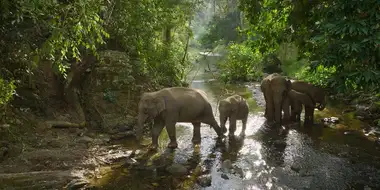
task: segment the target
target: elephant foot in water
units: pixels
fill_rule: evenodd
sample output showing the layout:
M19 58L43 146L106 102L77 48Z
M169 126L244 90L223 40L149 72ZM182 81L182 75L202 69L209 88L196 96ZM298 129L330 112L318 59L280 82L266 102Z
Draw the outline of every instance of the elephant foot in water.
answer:
M169 143L167 147L171 149L174 149L178 147L178 146L177 142L173 141Z

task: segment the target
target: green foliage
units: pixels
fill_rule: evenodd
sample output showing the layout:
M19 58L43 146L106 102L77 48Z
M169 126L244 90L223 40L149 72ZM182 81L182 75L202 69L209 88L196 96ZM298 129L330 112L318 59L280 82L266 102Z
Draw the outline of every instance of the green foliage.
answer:
M239 5L240 9L245 11L247 17L250 22L250 30L246 31L249 39L248 41L253 49L258 49L261 53L266 54L274 53L278 48L280 43L287 40L286 31L289 26L287 25L288 17L290 13L291 9L290 5L286 1L268 0L264 0L260 1L256 0L252 1L248 0L241 0Z
M225 82L249 81L256 80L262 76L262 68L261 61L262 57L258 51L253 51L250 47L245 44L239 44L231 43L228 48L229 52L226 60L218 64L221 74L221 79Z
M380 6L380 2L375 0L363 1L343 1L341 0L334 3L328 3L326 7L315 7L310 11L317 15L309 18L317 23L313 26L318 31L312 35L308 44L309 49L312 53L311 58L315 60L320 60L320 64L327 66L334 66L338 69L334 79L335 83L331 83L332 87L338 87L339 90L360 89L366 89L375 87L380 84L378 74L380 71L377 65L380 60L380 12L378 8Z
M285 42L293 42L299 47L300 53L299 58L306 58L311 60L310 68L303 72L320 73L312 76L319 77L324 81L319 83L327 84L331 89L340 91L361 90L367 90L379 86L378 74L380 70L377 66L380 60L380 12L378 8L380 5L380 1L375 0L361 1L346 1L342 0L330 1L289 1L267 0L256 0L252 1L244 0L240 0L240 8L245 11L247 18L252 25L248 34L253 34L252 46L261 49L261 52L271 53L278 49L278 44ZM334 72L330 72L324 71L328 68L335 68ZM320 65L323 65L325 69L321 69Z
M305 66L303 67L295 74L296 78L301 79L308 82L315 84L322 87L327 87L331 85L331 83L335 82L336 81L332 81L331 78L336 72L336 68L334 66L329 68L322 65L319 65L315 70L311 70L310 67L311 66Z
M277 56L273 54L269 54L264 57L262 62L263 68L264 73L272 74L273 73L281 73L282 71L281 66L281 62L277 57Z
M4 0L1 8L8 11L2 12L3 22L0 24L7 27L2 32L6 40L11 40L12 36L15 37L13 33L17 30L17 40L21 42L28 42L27 51L25 55L29 57L29 64L32 65L40 62L41 58L48 60L56 66L61 73L64 73L69 66L68 62L73 59L80 60L82 51L91 50L96 56L97 46L104 43L104 37L109 37L103 28L103 21L99 15L101 10L103 1L97 0L74 1L69 3L61 3L58 1L37 0L33 1L17 1L16 3L11 0ZM5 42L10 44L10 41ZM32 55L35 58L31 59Z
M107 90L106 88L103 94L103 99L108 101L112 103L116 103L116 97L115 92L114 92L110 89L108 88Z
M110 22L107 28L110 32L112 40L119 41L122 48L132 56L132 59L138 59L143 68L144 72L148 72L153 76L161 83L165 85L178 85L180 81L186 77L183 74L185 69L189 64L189 60L185 53L186 45L188 38L192 36L189 26L189 22L198 2L195 0L175 1L175 2L153 0L133 0L129 1L117 1L112 12ZM163 35L163 31L168 33L169 36Z
M225 16L218 16L214 15L212 19L208 24L206 32L200 38L200 42L203 48L210 49L215 48L218 44L222 44L226 45L230 42L235 41L238 39L238 35L239 35L238 31L240 19L240 13L239 11L236 11L229 13Z
M7 81L1 78L0 79L0 106L6 105L12 98L13 94L15 90L15 86L14 81Z

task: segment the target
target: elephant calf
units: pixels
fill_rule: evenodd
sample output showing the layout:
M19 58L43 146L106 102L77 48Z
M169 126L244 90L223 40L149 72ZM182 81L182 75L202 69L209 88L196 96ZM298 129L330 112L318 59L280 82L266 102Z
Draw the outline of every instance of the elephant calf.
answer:
M193 137L192 139L193 143L200 143L201 139L200 130L201 122L208 124L213 128L219 137L223 137L224 135L213 114L211 105L206 96L205 92L197 89L181 87L172 87L170 88L165 88L158 91L144 93L139 101L138 110L138 123L136 131L136 138L140 141L144 122L148 119L154 119L154 125L152 128L152 142L151 149L156 149L158 146L158 138L164 126L165 126L170 139L169 148L177 148L178 145L176 139L176 127L175 129L176 122L190 122L194 125L193 132Z
M242 133L240 134L244 135L249 111L249 107L245 99L239 95L233 95L231 96L226 98L220 101L218 109L220 114L220 126L224 132L228 129L224 126L228 118L229 120L229 135L233 137L235 130L236 132L236 120L241 120L242 122Z
M291 81L291 89L292 89L298 92L304 93L310 96L316 105L315 107L319 110L321 111L324 110L324 109L326 105L326 97L324 89L321 88L309 83L302 81Z
M313 120L315 104L311 97L307 94L295 91L296 90L290 90L284 102L283 107L284 113L287 108L288 113L290 107L290 114L291 112L290 119L292 121L300 121L300 115L302 111L302 105L304 105L305 109L305 122L313 122ZM284 118L287 119L289 118Z

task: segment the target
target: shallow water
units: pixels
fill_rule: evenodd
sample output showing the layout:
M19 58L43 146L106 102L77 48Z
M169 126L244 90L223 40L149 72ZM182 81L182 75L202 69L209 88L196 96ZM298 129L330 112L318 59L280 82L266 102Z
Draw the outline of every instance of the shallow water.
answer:
M168 143L167 133L164 129L159 140L159 149L157 153L143 153L137 166L116 165L109 169L100 179L94 179L93 183L100 189L240 189L347 189L380 188L380 152L371 139L365 137L359 129L365 125L348 114L341 114L342 108L334 104L328 105L324 111L315 111L315 126L306 126L294 124L275 129L266 126L263 114L263 99L258 84L244 85L225 85L213 79L213 74L204 72L205 65L201 65L200 69L191 76L191 87L204 90L212 104L216 118L219 124L217 108L218 100L235 93L244 96L248 101L250 108L250 113L245 137L239 137L241 122L237 123L238 127L235 138L227 138L221 142L215 141L216 134L210 127L204 124L201 130L202 140L201 145L195 146L191 143L192 133L192 125L188 123L178 123L177 132L178 148L174 150L165 149ZM189 172L187 176L172 176L164 169L172 163L178 163L186 166ZM333 116L341 118L340 124L328 127L321 125L320 118ZM202 187L195 181L199 175L211 175L211 187ZM221 164L227 159L231 161L235 172L222 173ZM129 145L132 149L138 147ZM149 136L145 141L150 141Z

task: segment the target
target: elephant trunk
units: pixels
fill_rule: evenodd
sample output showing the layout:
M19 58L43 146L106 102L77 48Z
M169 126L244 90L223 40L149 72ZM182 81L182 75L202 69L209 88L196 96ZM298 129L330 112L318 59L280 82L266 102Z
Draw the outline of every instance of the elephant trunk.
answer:
M143 130L143 126L147 118L148 117L143 114L139 114L138 116L138 120L137 127L135 131L135 135L137 140L140 141L142 136Z
M224 133L227 131L227 127L226 129L225 124L227 120L227 116L225 116L225 115L221 113L220 118L220 126L223 134Z

